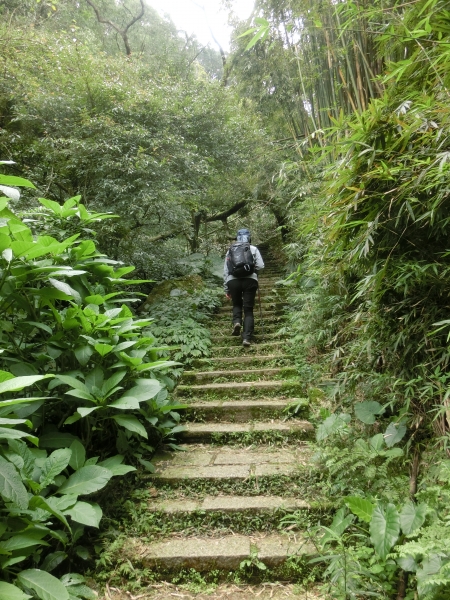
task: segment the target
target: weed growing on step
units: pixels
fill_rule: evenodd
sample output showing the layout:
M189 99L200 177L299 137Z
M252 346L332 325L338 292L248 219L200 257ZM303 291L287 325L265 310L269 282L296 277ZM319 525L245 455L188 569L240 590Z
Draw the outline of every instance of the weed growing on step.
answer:
M320 582L323 567L310 564L310 556L292 556L280 565L273 567L267 567L255 552L247 559L243 560L237 570L225 570L211 569L206 572L200 572L192 568L177 568L176 572L156 567L149 568L142 564L141 556L123 556L123 548L127 538L123 536L105 552L97 563L96 577L98 581L107 581L110 586L119 587L123 590L135 593L145 590L148 585L161 580L176 585L193 593L212 593L220 583L241 584L254 584L258 583L290 581L300 586L307 588L313 583Z
M251 509L236 512L210 511L199 510L189 513L169 513L150 511L149 504L154 500L148 497L147 501L136 502L132 500L125 502L126 516L122 522L127 536L137 537L144 542L150 542L159 539L171 537L177 534L182 535L183 539L199 535L211 537L220 537L227 534L251 534L255 532L271 532L279 530L284 518L292 518L295 523L300 522L300 513L305 512L304 522L316 526L321 519L323 511L313 511L310 515L306 516L308 512L307 508L294 512L281 509L269 512L255 512Z
M210 481L201 479L177 482L177 488L172 487L153 479L152 484L164 497L175 499L179 498L194 499L201 499L208 495L215 496L221 494L246 496L269 495L300 498L308 502L329 502L329 491L327 486L321 482L321 471L299 465L298 475L293 476L281 475L276 475L268 477L251 477L244 481L232 481L228 480Z
M285 447L289 444L296 442L303 442L311 437L311 432L299 430L285 431L270 430L268 431L253 431L237 432L213 433L211 437L211 444L221 446L225 445L245 448L249 446L263 444L276 447Z

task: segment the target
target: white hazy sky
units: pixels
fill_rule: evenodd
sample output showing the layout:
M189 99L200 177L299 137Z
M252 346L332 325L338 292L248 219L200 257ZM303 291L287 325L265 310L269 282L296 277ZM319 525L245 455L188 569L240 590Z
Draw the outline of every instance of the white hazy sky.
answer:
M231 29L227 23L228 16L226 10L222 8L220 0L147 0L148 4L156 9L162 14L169 14L174 23L179 29L187 32L188 34L195 33L198 39L205 44L209 42L214 46L214 43L208 26L208 22L215 36L221 45L225 50L229 50ZM233 7L234 12L241 20L249 17L254 7L254 0L235 0ZM205 6L206 14L197 5Z

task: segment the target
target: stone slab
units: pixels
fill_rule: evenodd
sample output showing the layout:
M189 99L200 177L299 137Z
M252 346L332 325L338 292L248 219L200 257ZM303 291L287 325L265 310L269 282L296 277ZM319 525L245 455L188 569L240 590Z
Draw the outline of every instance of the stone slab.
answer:
M277 452L269 453L260 453L238 452L231 453L225 452L219 452L214 459L214 464L218 465L223 464L250 464L254 465L269 464L296 464L296 457L295 453L280 451Z
M250 477L250 466L244 465L215 465L210 467L184 466L186 467L168 467L160 471L159 470L151 476L159 481L173 484L185 481L190 481L198 479L207 480L230 480L241 481Z
M160 512L168 514L185 513L194 512L199 509L199 503L195 501L183 499L184 500L171 500L159 501L155 502L153 499L149 504L149 507L148 507L151 512Z
M130 540L124 554L133 554L146 567L160 567L171 570L186 568L191 568L201 571L217 568L224 569L237 569L242 561L250 555L250 538L243 536L227 536L223 538L200 538L176 539L144 546L136 540Z
M191 390L192 392L207 391L215 391L225 389L225 390L240 389L238 390L255 388L256 389L272 389L281 388L284 382L280 381L265 381L261 382L257 381L255 382L246 382L210 384L187 386L181 385L177 387L178 392Z
M253 424L253 431L280 431L291 432L296 430L305 431L314 431L314 426L307 421L292 420L280 423L275 421L269 423L265 422L257 422Z
M309 555L315 554L315 550L313 546L307 543L304 539L299 536L292 537L285 535L270 535L254 541L258 554L258 558L268 566L273 567L280 565L289 557Z
M156 454L152 461L155 465L157 467L163 463L177 466L207 466L212 464L216 452L201 452L197 453L189 452L175 452L173 453Z
M289 557L315 554L314 549L304 542L301 536L273 535L262 537L238 536L229 535L219 538L174 538L168 541L144 544L135 538L128 539L122 550L122 558L141 563L146 568L160 568L172 571L178 571L183 568L192 568L202 572L213 569L228 570L238 569L241 562L252 555L252 550L256 551L258 558L270 567L279 565Z
M265 464L260 464L255 466L252 474L257 477L270 476L282 475L289 476L295 475L298 469L298 464L281 464L267 463Z
M236 370L198 371L190 371L185 374L190 378L194 378L194 377L199 379L204 378L225 377L237 377L255 375L276 375L282 372L284 368L267 368L265 369L258 369Z
M251 497L235 496L212 496L206 497L201 505L201 509L207 511L217 511L229 513L249 510L259 512L269 512L281 509L292 510L308 508L308 503L295 498L285 498L269 496L255 496Z

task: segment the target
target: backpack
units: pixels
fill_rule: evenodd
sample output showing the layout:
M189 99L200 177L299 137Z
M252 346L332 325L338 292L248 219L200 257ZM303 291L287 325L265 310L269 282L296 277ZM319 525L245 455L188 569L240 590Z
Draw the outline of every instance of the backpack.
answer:
M230 246L227 259L228 273L233 276L239 278L247 277L255 272L255 265L253 255L251 251L250 243L246 242L236 242Z

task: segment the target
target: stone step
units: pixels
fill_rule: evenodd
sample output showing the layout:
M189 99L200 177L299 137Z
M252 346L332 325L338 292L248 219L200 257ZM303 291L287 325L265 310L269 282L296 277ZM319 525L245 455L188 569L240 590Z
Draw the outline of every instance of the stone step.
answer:
M245 364L252 365L257 365L260 363L272 363L274 362L279 363L293 360L291 355L280 353L281 354L259 355L247 355L239 357L227 357L211 358L199 359L193 362L193 366L197 368L209 366L218 366L241 365Z
M227 333L224 333L224 335L217 335L211 336L211 341L213 345L221 346L225 345L230 346L242 346L242 339L237 336L231 336L229 332L230 327L226 328ZM253 340L254 344L260 346L262 341L280 340L280 336L276 333L268 333L262 332L260 327L255 327L255 332L253 336Z
M217 313L214 316L214 322L216 323L220 321L227 322L231 322L233 314L233 311L231 307L228 307L227 309ZM269 310L263 310L262 313L263 318L267 321L278 321L284 317L279 311ZM256 321L260 316L259 307L256 311L256 305L253 311L253 315Z
M275 333L285 326L284 322L263 319L262 324L259 315L255 315L255 333ZM231 315L230 318L226 320L217 320L215 324L209 327L210 334L213 336L239 337L231 335L233 329ZM242 327L241 329L241 335L242 333Z
M195 421L226 421L236 423L242 423L254 420L259 420L271 418L279 418L284 411L288 412L289 407L296 401L304 405L303 414L307 412L309 404L307 399L281 399L276 398L264 400L259 399L249 400L215 401L205 402L197 401L189 403L187 408L182 411L188 420Z
M270 315L279 313L282 309L285 303L279 302L261 302L261 307L263 315L269 314ZM229 313L231 314L233 311L233 307L231 303L220 306L216 314L222 316ZM253 312L256 316L256 313L260 314L259 307L259 302L255 302L255 306L253 308Z
M275 337L273 337L271 341L262 341L263 338L258 338L249 348L244 348L242 344L226 345L219 345L225 343L225 338L220 338L213 340L217 343L211 349L211 354L213 358L217 358L225 356L230 358L233 357L249 355L260 355L266 353L271 354L276 350L281 349L285 346L286 342L282 340L275 341ZM270 340L268 335L265 339Z
M228 440L238 441L244 439L249 441L263 439L271 438L284 440L291 438L300 439L307 439L315 429L308 421L292 420L287 421L271 420L273 421L259 422L229 423L224 422L192 423L184 423L186 429L178 434L184 442L206 442L215 440L224 443Z
M281 475L294 478L302 475L310 464L310 450L304 445L298 443L293 447L287 450L262 445L241 450L230 446L217 447L208 445L182 446L183 452L158 452L152 460L156 472L148 477L154 483L169 485L173 487L199 481L212 482L219 487L222 482L231 483L246 482L249 478L268 477L277 477Z
M226 513L243 513L247 512L256 513L274 513L278 511L284 511L307 510L311 507L307 502L298 498L289 497L285 498L278 496L233 496L222 495L218 496L207 496L201 500L171 499L152 501L147 508L151 512L158 512L166 514L189 514L199 511L207 513L215 512Z
M249 391L256 392L281 391L284 381L267 381L261 382L257 381L255 382L237 382L196 385L189 386L185 385L180 385L176 388L177 396L199 396L206 393L208 394L213 393L219 394L240 393Z
M226 571L239 569L241 562L256 556L270 569L281 565L289 559L312 557L316 554L314 546L306 541L300 534L292 535L285 534L259 535L255 534L251 536L241 536L229 535L219 538L204 537L182 539L176 538L171 540L147 544L143 543L139 538L130 538L125 541L121 551L122 560L128 560L133 564L139 564L143 567L169 572L184 569L194 569L200 572L215 570Z
M206 371L185 371L183 375L182 382L187 385L211 381L213 384L215 379L231 379L235 382L242 381L260 381L279 376L285 378L297 375L296 369L291 367L273 367L271 368L261 368L259 369L251 368L243 370L241 369L216 370Z

